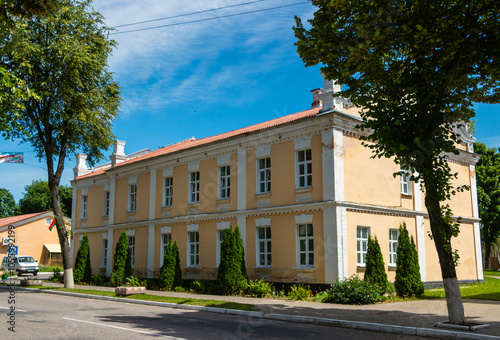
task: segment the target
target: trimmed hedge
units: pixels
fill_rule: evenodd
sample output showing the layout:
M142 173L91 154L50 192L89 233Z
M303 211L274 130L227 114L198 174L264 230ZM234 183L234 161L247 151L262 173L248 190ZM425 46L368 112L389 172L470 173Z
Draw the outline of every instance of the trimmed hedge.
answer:
M378 285L380 287L383 294L389 290L390 283L389 283L381 250L380 246L376 237L372 239L369 235L368 241L368 245L366 257L366 265L364 277L365 281Z
M330 288L331 289L326 290L327 296L323 301L326 302L342 304L359 305L372 304L381 300L382 291L379 286L360 279L357 275L353 275L348 279L343 281L339 281Z
M394 284L396 292L399 296L403 297L414 296L412 295L421 296L424 292L424 286L421 280L420 271L418 260L418 255L413 238L410 239L408 231L404 222L399 229L399 236L398 240L396 277Z
M75 283L76 282L80 282L91 283L92 281L92 272L90 259L89 240L87 234L83 234L83 238L78 251L75 262L75 267L73 273Z

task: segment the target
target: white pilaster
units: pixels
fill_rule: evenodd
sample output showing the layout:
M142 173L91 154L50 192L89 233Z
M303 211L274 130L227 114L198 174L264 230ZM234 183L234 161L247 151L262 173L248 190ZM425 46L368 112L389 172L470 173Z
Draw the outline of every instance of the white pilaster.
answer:
M344 176L344 158L343 135L343 131L334 129L333 132L333 142L334 164L334 201L344 201L345 197Z
M334 169L334 160L333 137L333 129L322 130L322 168L323 190L323 201L332 201L335 199L334 176L334 171L331 170Z
M115 178L111 178L110 180L109 187L110 194L109 211L108 224L110 225L114 224L115 198Z
M154 220L155 218L155 208L156 188L156 169L152 169L150 172L150 176L149 201L149 220Z
M476 258L477 276L478 280L484 280L483 267L482 249L481 244L480 227L478 221L474 225L474 232L475 246ZM472 203L473 217L479 218L478 202L477 195L477 185L475 171L475 165L470 165L471 183L471 197Z
M114 245L113 241L113 229L109 228L108 229L108 237L107 235L108 245L107 257L106 276L110 277L112 272L113 258ZM112 209L110 212L110 216L112 214L111 213Z
M147 275L148 279L153 277L154 265L154 237L155 225L153 224L149 224L148 227L148 244L147 265Z
M237 224L239 228L241 235L242 240L245 251L245 258L246 256L246 215L238 215L237 218ZM246 259L245 259L246 261L248 260Z
M238 158L237 181L237 210L246 210L246 149L238 149ZM241 231L241 225L240 228Z
M420 270L421 279L424 283L426 280L426 250L425 243L426 239L424 225L424 216L416 216L416 231L417 245L418 259Z

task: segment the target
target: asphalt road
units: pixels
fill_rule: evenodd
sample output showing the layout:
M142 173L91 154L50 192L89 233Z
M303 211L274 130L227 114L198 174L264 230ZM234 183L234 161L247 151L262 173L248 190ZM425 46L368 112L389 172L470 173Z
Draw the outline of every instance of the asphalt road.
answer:
M417 339L417 337L403 337L399 335L303 324L231 316L205 312L182 310L151 306L134 305L125 303L49 295L37 292L15 291L15 333L8 330L9 312L9 291L0 290L0 328L0 339L136 339L161 337L175 339L215 339L219 340L254 339L397 339Z

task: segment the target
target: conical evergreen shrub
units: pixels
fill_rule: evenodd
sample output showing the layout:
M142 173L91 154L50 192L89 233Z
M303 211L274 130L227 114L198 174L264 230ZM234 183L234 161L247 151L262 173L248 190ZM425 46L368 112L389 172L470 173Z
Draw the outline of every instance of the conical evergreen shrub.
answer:
M84 234L76 257L74 270L73 273L75 282L83 282L90 283L92 279L92 272L90 260L89 241L87 234Z
M399 229L399 233L397 253L397 261L396 276L394 284L396 292L400 297L406 297L414 295L418 296L424 293L424 286L421 280L420 274L420 270L418 262L418 256L413 238L410 241L409 233L404 222Z
M379 286L383 294L388 291L389 287L389 283L386 272L383 257L380 246L376 237L372 239L369 235L368 244L366 258L366 265L364 277L364 280L371 283Z
M218 270L217 277L217 287L222 294L229 295L239 293L247 288L248 284L246 276L246 267L244 273L241 268L244 268L243 256L244 256L243 244L240 236L238 227L236 227L238 231L233 231L232 228L225 231L222 244L221 245L221 259Z
M125 268L128 254L128 238L125 232L122 232L118 241L116 245L115 252L113 260L113 268L110 280L111 283L116 286L122 284L124 281Z
M173 244L169 243L165 252L163 264L161 268L160 274L159 283L160 288L165 288L170 290L177 286L181 286L183 282L182 277L182 271L180 267L180 259L178 249L176 242Z
M241 252L241 272L243 277L248 280L248 277L246 267L245 253L244 249L243 240L242 240L240 231L238 225L236 225L234 233L236 234L234 236L238 242L238 247L240 248Z

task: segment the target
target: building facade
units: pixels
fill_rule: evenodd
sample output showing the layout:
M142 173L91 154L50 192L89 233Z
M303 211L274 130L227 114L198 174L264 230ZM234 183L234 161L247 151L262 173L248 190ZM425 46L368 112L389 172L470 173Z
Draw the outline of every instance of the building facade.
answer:
M401 170L391 159L373 159L371 150L361 145L361 132L355 128L360 122L358 110L343 99L331 96L337 85L325 80L324 89L313 90L314 108L241 129L197 140L193 138L152 151L144 150L128 156L124 153L125 142L117 140L110 163L91 169L86 168L85 155L78 155L73 184L73 219L74 236L71 253L76 253L84 233L89 235L92 268L95 274L111 275L114 248L121 232L126 231L132 253L134 275L144 277L158 277L165 247L171 241L177 241L184 279L215 279L220 258L220 247L224 230L239 225L245 248L247 271L250 279L261 278L276 282L332 283L355 274L363 276L368 235L377 236L382 249L389 278L393 282L395 274L398 227L404 222L417 243L422 280L426 282L441 281L438 257L432 240L428 237L430 226L419 184L411 182L408 176L392 176ZM459 251L460 261L457 270L459 281L483 280L475 174L475 165L478 159L472 149L474 139L463 129L459 129L463 143L457 146L460 155L447 155L451 169L459 174L455 184L468 184L472 190L459 193L449 202L454 214L461 217L461 232L451 245Z
M17 247L18 255L27 255L31 256L41 265L54 266L58 266L62 267L62 252L56 227L49 229L54 219L53 211L47 211L40 213L35 213L3 218L0 219L0 239L2 242L0 248L0 258L7 256L8 250L9 238L14 246ZM68 229L70 222L69 218L64 218Z

